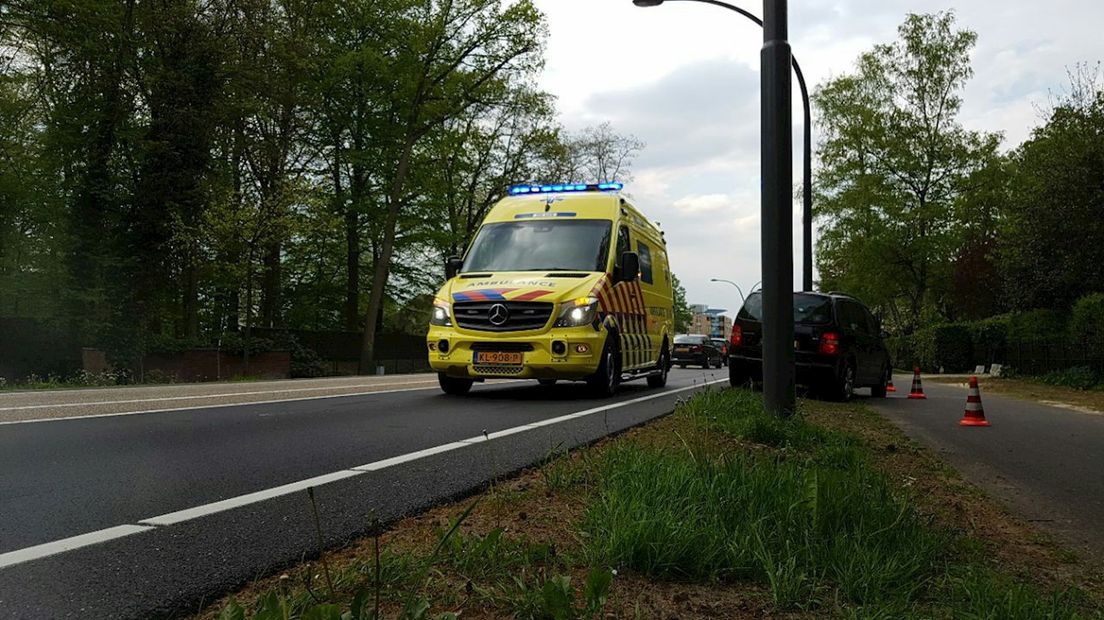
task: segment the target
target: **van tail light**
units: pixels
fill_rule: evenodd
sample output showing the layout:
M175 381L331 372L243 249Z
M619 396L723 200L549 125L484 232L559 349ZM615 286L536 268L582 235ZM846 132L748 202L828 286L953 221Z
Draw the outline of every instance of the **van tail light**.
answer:
M839 334L835 332L826 332L821 335L818 352L823 355L827 355L831 356L838 355L840 351L840 343Z
M742 344L742 329L738 324L733 324L730 339L730 343L731 347L740 347Z

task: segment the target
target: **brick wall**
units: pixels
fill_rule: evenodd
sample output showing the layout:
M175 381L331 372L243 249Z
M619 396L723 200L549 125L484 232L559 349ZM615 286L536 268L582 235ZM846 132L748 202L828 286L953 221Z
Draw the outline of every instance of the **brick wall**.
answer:
M176 381L186 382L205 381L213 381L241 376L260 377L266 379L285 379L290 377L291 354L287 352L267 352L251 355L247 366L243 357L231 355L213 350L190 350L179 354L167 355L147 355L143 360L143 373L157 372Z

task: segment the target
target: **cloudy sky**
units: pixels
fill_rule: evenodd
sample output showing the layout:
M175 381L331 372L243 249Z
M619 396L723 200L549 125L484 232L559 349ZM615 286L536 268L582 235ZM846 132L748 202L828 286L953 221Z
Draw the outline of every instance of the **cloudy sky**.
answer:
M673 268L687 288L689 301L737 311L740 300L733 287L708 282L711 277L733 279L746 289L759 280L759 100L758 67L761 31L748 20L720 8L692 2L672 2L660 7L640 9L629 0L534 0L548 17L551 33L542 88L557 96L565 126L575 129L609 120L619 132L634 134L649 145L635 163L630 192L648 216L659 221L667 232ZM1066 68L1078 62L1104 60L1104 3L1099 0L972 0L965 2L918 0L790 0L790 42L811 86L851 70L857 56L877 43L892 41L906 13L955 9L959 26L975 30L980 38L972 56L975 76L966 90L962 121L970 129L1003 132L1007 149L1026 139L1053 94L1066 84ZM794 108L795 154L800 154L801 108ZM761 1L743 0L741 6L761 16ZM795 288L800 286L800 272L795 270ZM800 269L800 255L795 255L795 268Z

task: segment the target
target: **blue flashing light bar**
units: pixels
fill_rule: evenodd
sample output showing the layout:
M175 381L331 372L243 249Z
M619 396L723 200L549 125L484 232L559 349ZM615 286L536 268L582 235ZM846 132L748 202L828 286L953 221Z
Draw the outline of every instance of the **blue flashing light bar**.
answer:
M621 191L624 187L624 183L614 182L606 182L608 183L590 184L566 184L544 185L516 185L509 188L509 194L513 196L524 195L556 193L575 192L598 191Z

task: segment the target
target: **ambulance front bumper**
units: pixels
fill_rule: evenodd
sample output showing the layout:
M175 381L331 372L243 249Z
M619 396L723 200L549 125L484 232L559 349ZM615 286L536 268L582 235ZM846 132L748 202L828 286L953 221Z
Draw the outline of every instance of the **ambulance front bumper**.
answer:
M477 379L513 378L522 379L581 379L596 372L599 365L606 336L605 330L596 331L590 326L573 328L555 328L539 335L508 337L501 334L483 334L476 332L462 332L448 327L432 327L426 337L431 369L451 377Z

